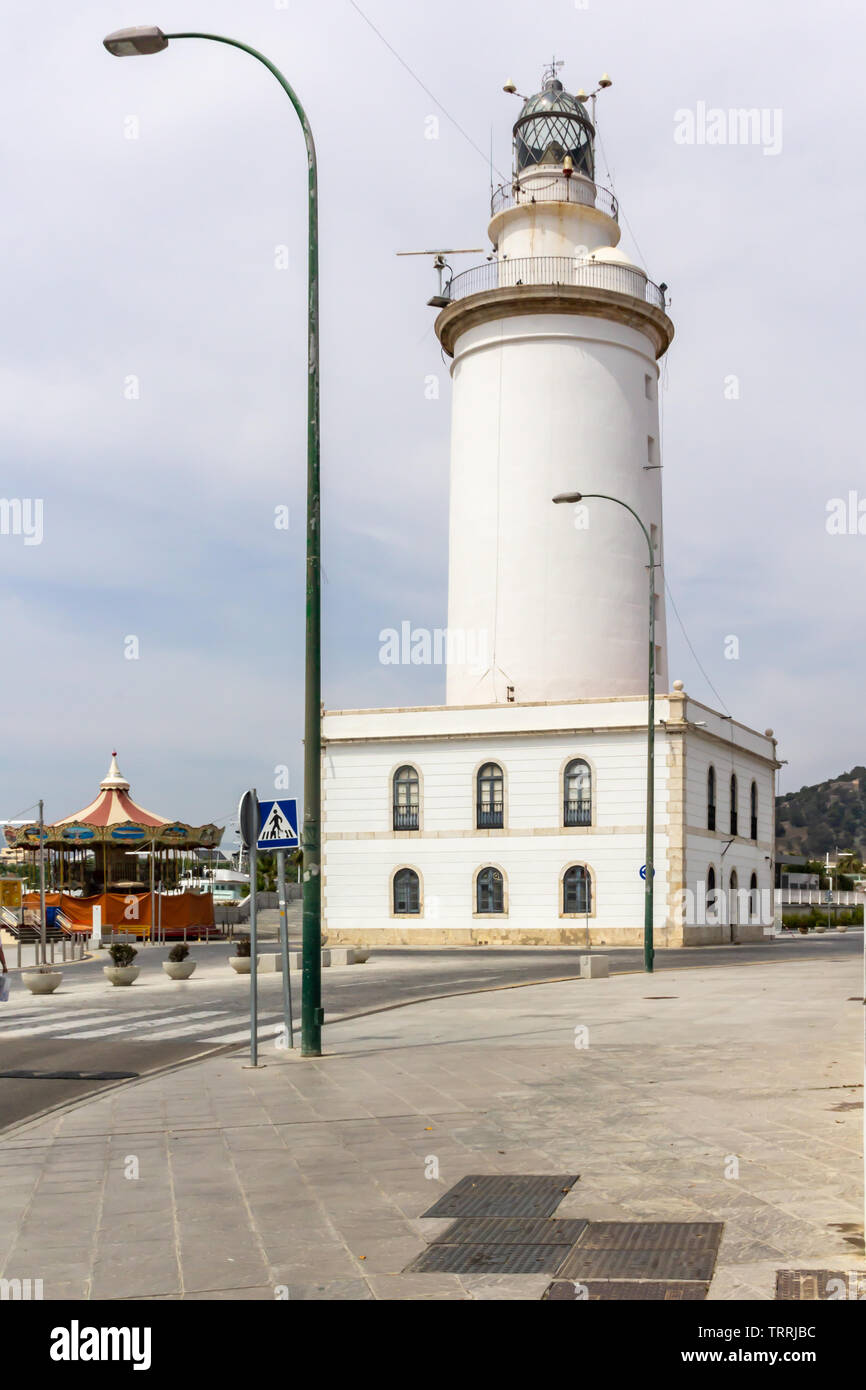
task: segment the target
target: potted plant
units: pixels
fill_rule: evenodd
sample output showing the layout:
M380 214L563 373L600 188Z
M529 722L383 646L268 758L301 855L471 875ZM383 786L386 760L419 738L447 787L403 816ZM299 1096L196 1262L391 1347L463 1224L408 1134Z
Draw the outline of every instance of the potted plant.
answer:
M138 952L134 947L124 943L111 945L108 950L113 965L103 967L103 971L108 980L115 986L131 986L140 973L140 968L132 964Z
M249 938L238 941L235 955L229 957L229 963L234 970L240 974L249 974L251 970L251 943Z
M169 953L167 960L162 962L162 970L173 980L185 980L190 978L196 967L196 961L188 960L189 950L187 944L179 943L174 946Z
M21 978L24 985L33 994L50 994L61 984L62 972L55 970L51 965L36 966L31 970L23 970Z

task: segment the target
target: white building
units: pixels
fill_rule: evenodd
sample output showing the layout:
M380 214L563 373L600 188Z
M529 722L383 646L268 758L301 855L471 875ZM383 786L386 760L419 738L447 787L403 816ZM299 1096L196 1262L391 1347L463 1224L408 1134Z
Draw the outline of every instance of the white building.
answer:
M453 279L436 322L437 336L453 362L447 691L445 707L328 712L324 716L323 924L329 942L586 942L636 945L643 937L650 541L654 549L655 703L655 937L657 946L759 938L772 919L775 740L693 702L668 675L664 601L657 364L674 337L663 294L618 248L617 200L594 181L594 131L586 109L551 73L539 94L525 103L514 129L515 177L493 197L490 261ZM579 491L587 501L554 507L554 495Z

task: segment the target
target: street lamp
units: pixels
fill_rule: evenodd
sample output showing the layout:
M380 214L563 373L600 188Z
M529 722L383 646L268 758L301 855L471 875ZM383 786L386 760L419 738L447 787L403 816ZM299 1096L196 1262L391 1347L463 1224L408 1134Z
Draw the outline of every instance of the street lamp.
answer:
M156 54L178 39L203 39L232 46L257 59L272 73L288 96L303 128L308 164L308 314L306 628L304 764L302 992L302 1056L321 1056L321 877L320 872L321 820L321 607L320 584L320 437L318 244L318 193L316 152L311 128L299 99L282 73L259 51L240 42L217 34L188 32L165 35L157 26L121 29L104 38L105 49L117 57Z
M589 499L609 500L623 507L635 518L647 541L649 556L649 651L648 676L646 835L644 915L644 965L646 971L652 973L654 969L653 917L654 837L654 713L655 691L655 592L654 577L655 559L651 536L640 517L630 505L618 498L603 494L584 494L572 492L557 495L552 499L555 504L573 504Z

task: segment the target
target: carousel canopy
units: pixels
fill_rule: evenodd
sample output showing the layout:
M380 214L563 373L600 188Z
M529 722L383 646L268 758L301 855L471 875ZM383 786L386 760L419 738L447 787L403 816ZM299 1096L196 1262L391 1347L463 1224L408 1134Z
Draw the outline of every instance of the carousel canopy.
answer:
M108 773L102 781L98 796L81 810L50 825L44 825L43 839L46 846L85 849L96 843L133 846L138 845L213 848L220 843L224 830L211 823L197 827L162 817L138 805L130 796L130 783L122 776L113 751ZM6 838L10 846L39 848L39 824L6 828Z
M101 782L99 795L84 809L57 822L57 826L77 824L88 826L110 826L131 823L152 827L168 825L169 821L146 810L133 801L129 794L130 784L121 774L116 761L117 755L115 750L107 775Z

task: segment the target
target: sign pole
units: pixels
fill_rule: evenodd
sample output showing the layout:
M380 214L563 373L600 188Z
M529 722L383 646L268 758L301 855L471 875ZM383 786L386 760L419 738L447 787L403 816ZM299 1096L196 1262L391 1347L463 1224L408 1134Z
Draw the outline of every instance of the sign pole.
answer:
M284 1018L287 1032L287 1046L294 1048L293 1033L293 1026L287 910L285 850L281 849L276 852L277 858L279 913L279 923L282 965Z
M254 829L249 841L250 901L250 1057L252 1067L258 1067L257 1006L257 855L258 809L257 793L253 788L251 795Z
M44 803L40 799L39 804L39 863L40 885L40 914L41 932L40 930L42 964L46 965L47 957L46 904L45 899L45 857L44 834Z

